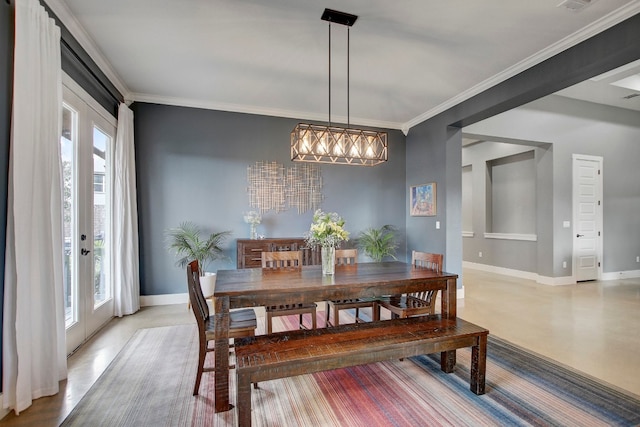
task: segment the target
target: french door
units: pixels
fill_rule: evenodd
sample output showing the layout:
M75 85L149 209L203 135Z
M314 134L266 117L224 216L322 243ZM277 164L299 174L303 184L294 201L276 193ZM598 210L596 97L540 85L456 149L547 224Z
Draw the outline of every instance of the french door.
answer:
M64 295L67 337L67 353L70 353L108 321L113 315L112 285L110 276L111 214L111 153L115 137L116 126L115 119L90 99L82 89L66 79L63 91L61 150L64 192L63 206L65 254L64 263Z

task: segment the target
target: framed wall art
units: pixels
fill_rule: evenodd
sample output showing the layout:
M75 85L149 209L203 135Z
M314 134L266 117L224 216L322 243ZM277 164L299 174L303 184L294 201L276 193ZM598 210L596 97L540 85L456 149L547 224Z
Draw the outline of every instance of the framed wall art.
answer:
M410 187L410 216L436 216L436 183L434 182Z

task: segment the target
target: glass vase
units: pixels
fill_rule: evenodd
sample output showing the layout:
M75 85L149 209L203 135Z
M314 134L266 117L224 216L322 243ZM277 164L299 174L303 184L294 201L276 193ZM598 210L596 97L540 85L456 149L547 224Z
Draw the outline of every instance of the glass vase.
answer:
M321 249L322 274L326 276L327 275L334 275L335 267L335 246L322 246Z
M250 239L254 239L253 240L257 239L257 224L253 223L250 223Z

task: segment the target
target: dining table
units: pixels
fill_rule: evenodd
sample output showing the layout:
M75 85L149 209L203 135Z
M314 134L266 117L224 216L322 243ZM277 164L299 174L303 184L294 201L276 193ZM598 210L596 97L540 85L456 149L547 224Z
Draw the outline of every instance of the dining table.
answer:
M391 262L359 263L354 265L336 266L334 275L323 275L320 265L305 266L274 270L258 268L231 270L218 270L216 284L213 296L215 323L215 336L214 341L215 353L215 413L224 412L233 408L229 396L229 313L232 309L246 307L260 307L274 305L316 302L357 298L371 298L430 290L441 291L441 314L443 318L456 319L456 307L457 274L438 272L422 268L417 268L408 263L395 261Z

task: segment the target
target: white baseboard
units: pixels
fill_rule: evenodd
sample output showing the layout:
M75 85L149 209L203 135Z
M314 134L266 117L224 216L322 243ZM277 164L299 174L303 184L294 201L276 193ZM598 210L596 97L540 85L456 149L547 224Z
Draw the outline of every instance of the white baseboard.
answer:
M619 279L638 278L640 277L640 270L630 270L628 271L613 272L603 273L601 280L615 280Z
M558 277L554 277L542 276L536 273L517 270L489 265L470 262L463 262L463 267L473 269L520 278L525 279L532 280L537 283L554 286L561 285L568 285L577 283L572 276Z
M187 292L182 294L172 294L150 295L140 296L140 305L144 307L145 306L168 305L173 304L187 304L189 298Z
M542 276L535 273L528 272L488 265L470 262L463 262L463 267L483 271L515 277L537 281L537 283L554 286L559 285L569 285L577 283L573 276L557 277L552 277ZM604 281L621 279L636 278L640 278L640 270L628 270L630 271L625 271L602 273L600 280Z

